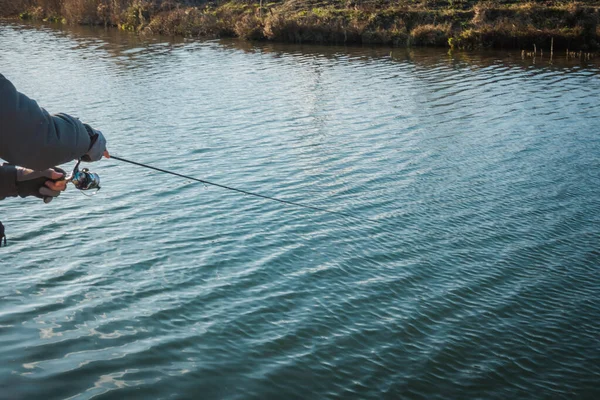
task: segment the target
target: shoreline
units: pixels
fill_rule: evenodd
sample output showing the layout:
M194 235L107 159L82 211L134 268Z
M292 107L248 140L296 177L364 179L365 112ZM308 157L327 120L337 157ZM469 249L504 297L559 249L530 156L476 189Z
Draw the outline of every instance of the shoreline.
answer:
M23 7L17 0L11 6L0 9L0 17L7 17L74 24L111 26L145 35L156 34L196 38L222 38L235 37L247 40L298 43L333 44L377 44L398 47L428 46L455 49L515 49L527 52L550 51L564 51L587 55L600 49L600 0L572 3L546 2L532 2L513 4L464 0L460 2L441 2L429 7L427 2L411 1L390 3L384 0L362 4L330 2L312 6L310 2L286 1L275 3L243 3L239 2L209 3L193 7L171 1L156 2L130 0L128 6L119 9L116 1L110 6L100 0L83 2L79 0L48 1L36 0L37 6Z

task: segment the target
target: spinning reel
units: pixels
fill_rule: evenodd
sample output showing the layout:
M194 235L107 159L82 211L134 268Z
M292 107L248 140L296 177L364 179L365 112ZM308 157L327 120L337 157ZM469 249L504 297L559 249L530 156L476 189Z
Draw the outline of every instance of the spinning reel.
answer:
M67 182L72 182L77 189L84 191L96 189L96 191L100 190L100 178L98 174L90 172L88 168L84 168L79 171L79 166L81 162L79 159L70 176L66 178Z

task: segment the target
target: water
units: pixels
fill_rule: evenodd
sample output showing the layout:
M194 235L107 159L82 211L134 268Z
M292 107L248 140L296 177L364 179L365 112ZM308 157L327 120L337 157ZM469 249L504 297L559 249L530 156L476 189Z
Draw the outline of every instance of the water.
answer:
M94 399L397 398L598 398L600 374L600 71L597 64L561 59L521 59L519 52L448 54L444 51L297 46L144 38L113 31L22 26L6 22L0 25L0 72L51 112L69 112L105 132L113 154L239 188L369 218L363 222L265 201L109 160L90 165L103 179L103 190L89 199L72 188L49 206L33 199L3 200L1 217L8 229L9 247L1 249L0 290L0 399Z

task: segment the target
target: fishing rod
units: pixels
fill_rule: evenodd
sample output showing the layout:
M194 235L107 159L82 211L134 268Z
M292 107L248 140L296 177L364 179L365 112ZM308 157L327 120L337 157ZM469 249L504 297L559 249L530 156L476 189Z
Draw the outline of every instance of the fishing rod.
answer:
M197 178L160 168L130 160L120 157L112 155L109 158L164 173L176 176L208 185L219 187L228 190L280 203L312 210L322 212L333 214L353 219L368 220L368 218L361 218L351 214L300 203L265 195L221 184ZM90 172L86 167L81 172L78 168L80 162L78 162L72 174L71 180L79 190L85 190L100 189L100 179L98 175ZM375 222L379 221L371 220Z

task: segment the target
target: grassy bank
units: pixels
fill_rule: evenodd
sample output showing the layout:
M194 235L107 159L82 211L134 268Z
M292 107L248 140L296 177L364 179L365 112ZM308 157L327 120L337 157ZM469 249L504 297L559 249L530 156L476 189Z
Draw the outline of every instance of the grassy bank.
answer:
M212 2L176 0L155 1L149 0L0 0L0 16L59 21L63 23L113 26L146 34L159 34L195 37L238 37L251 40L266 40L305 43L331 43L382 44L396 46L441 46L472 49L486 47L528 49L549 49L553 44L554 50L591 51L600 49L600 0L575 2L541 1L405 0L364 0L289 0L259 3L242 1Z

